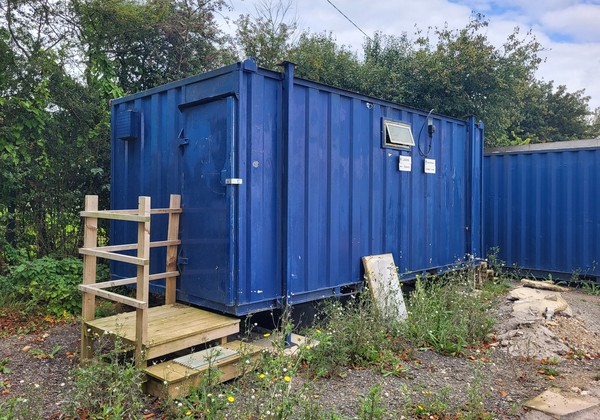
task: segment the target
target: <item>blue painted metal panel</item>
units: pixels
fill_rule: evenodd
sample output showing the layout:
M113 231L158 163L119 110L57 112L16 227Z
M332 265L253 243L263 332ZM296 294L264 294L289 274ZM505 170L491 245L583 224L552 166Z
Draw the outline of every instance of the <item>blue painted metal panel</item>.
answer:
M409 123L415 136L421 133L421 141L428 141L427 113L292 77L293 65L285 64L283 74L258 68L250 60L226 68L113 101L112 208L135 208L137 195L151 195L154 207L168 205L168 194L182 193L181 256L187 260L177 284L177 299L237 315L339 294L362 283L361 256L392 252L404 278L412 278L420 272L449 268L468 254L480 255L481 242L481 169L483 128L475 123L432 114L435 127L429 159L435 159L436 174L424 174L424 158L415 146L408 151L382 147L383 117ZM115 116L130 110L140 113L140 138L124 141L115 136ZM111 226L114 243L135 242L135 227L116 222ZM151 272L164 271L164 251L153 250ZM152 223L152 239L159 240L166 236L166 223ZM400 155L412 157L412 172L402 172L398 169ZM123 265L114 264L114 277L132 276ZM228 178L241 178L242 185L228 185Z
M600 278L600 141L576 141L537 145L492 149L486 152L484 163L485 173L485 214L484 233L486 249L497 248L499 258L510 266L516 266L539 275L568 280L573 274Z
M426 113L302 80L295 80L290 99L290 136L287 142L289 172L287 184L288 189L287 281L288 301L294 303L339 293L340 286L360 283L362 279L361 257L365 255L392 252L404 278L413 278L416 274L433 269L450 267L469 254L481 256L481 200L483 128L473 123L435 115L434 120L436 126L430 158L436 160L436 174L424 174L424 159L415 147L408 152L381 147L382 126L381 119L385 117L409 123L416 136L427 121ZM412 172L399 172L399 155L411 156L413 165Z

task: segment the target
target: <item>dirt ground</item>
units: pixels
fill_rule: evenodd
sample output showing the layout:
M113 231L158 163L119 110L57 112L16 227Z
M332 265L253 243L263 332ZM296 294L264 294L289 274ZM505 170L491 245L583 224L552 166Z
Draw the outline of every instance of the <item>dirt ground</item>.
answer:
M412 401L426 401L434 398L446 400L449 406L456 407L467 404L474 391L481 399L485 410L495 418L535 418L521 406L528 399L551 387L600 398L600 298L576 290L561 294L571 306L573 315L569 317L557 313L550 322L542 321L536 323L551 331L552 337L547 342L561 342L568 346L568 351L556 356L551 367L559 372L550 376L544 370L549 359L540 361L530 357L510 355L509 345L503 345L500 340L493 340L490 346L474 351L468 357L452 357L440 355L430 350L416 349L407 363L407 377L384 376L370 369L349 369L343 377L316 381L314 394L321 404L344 416L355 417L360 398L375 384L381 385L381 395L390 418L398 418L409 398L406 393L412 394ZM0 402L15 396L44 400L44 418L56 418L62 405L67 401L71 387L70 371L76 366L80 331L78 323L63 323L43 331L27 334L3 334L0 338L0 360L7 359L5 365L11 371L4 374L0 366ZM497 335L504 333L511 316L512 301L505 299L495 309L494 317L498 320ZM531 324L519 328L535 328Z

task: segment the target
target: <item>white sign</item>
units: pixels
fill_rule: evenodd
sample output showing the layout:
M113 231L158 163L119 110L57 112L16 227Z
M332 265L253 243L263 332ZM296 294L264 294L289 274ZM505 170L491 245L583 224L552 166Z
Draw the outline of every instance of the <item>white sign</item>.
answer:
M425 159L424 166L424 172L430 174L435 174L436 172L436 164L435 166L436 161L433 159Z
M411 156L407 156L401 155L399 157L399 171L401 171L410 172L412 167L412 160Z

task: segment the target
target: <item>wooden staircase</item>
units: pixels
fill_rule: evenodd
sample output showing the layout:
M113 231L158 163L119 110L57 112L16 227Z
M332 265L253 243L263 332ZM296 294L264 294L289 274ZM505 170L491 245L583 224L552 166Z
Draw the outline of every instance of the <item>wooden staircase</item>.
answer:
M180 195L171 195L169 209L151 209L149 197L139 197L138 210L98 210L98 196L85 196L85 210L80 213L85 220L84 245L79 251L83 256L83 283L79 287L83 294L82 310L81 363L94 356L94 342L97 337L108 335L135 349L134 357L136 365L145 369L149 380L146 385L148 392L155 394L183 395L189 389L181 386L184 379L192 386L199 381L199 377L210 365L205 366L187 367L176 361L163 362L147 368L147 361L218 340L228 357L223 360L217 360L218 364L228 368L221 380L227 380L236 376L239 371L236 367L242 353L251 356L260 350L239 342L227 343L228 336L239 332L239 319L176 303L177 255L180 209ZM98 218L130 221L138 224L138 243L99 247L97 243ZM133 264L137 266L137 277L96 283L97 257ZM114 301L132 307L134 311L103 318L95 319L96 296ZM168 214L169 221L166 241L150 242L150 219L153 214ZM154 247L166 247L166 272L150 274L150 249ZM165 301L163 306L149 307L149 282L165 279ZM107 290L112 287L136 284L136 297L132 298ZM119 252L137 250L136 256L127 255ZM245 346L243 352L239 346Z

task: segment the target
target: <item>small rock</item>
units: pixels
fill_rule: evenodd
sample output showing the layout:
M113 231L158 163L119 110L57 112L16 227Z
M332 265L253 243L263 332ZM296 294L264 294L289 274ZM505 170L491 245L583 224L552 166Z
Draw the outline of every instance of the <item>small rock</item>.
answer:
M571 391L576 393L579 394L581 393L581 389L580 388L573 386L575 387L571 387L570 389Z

